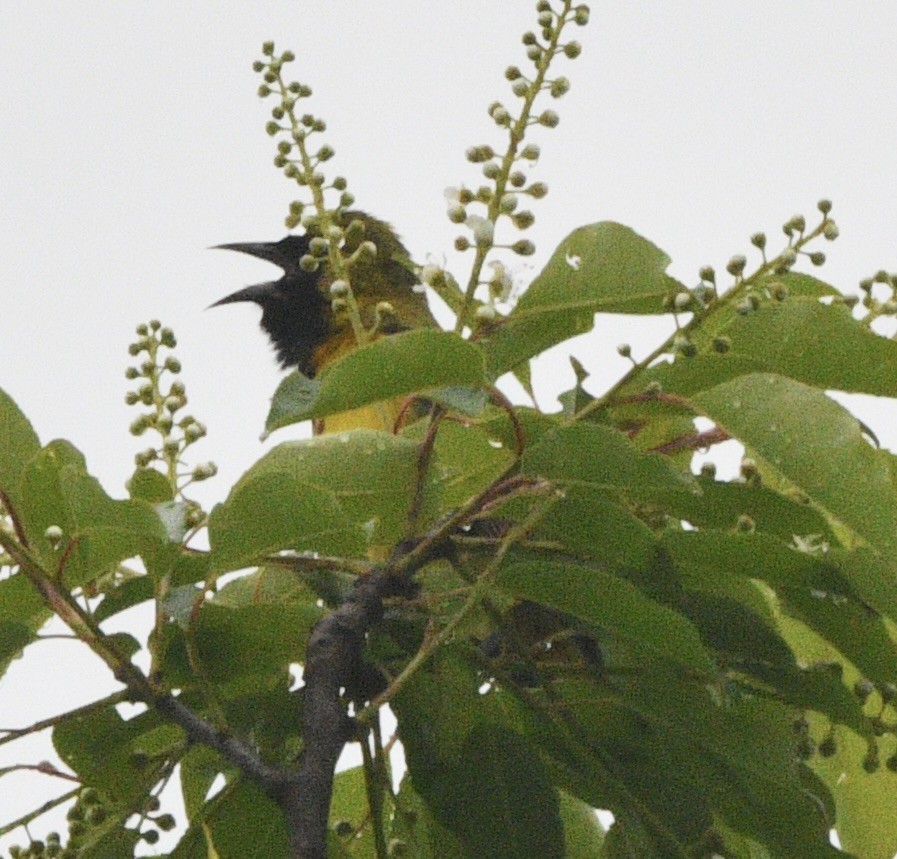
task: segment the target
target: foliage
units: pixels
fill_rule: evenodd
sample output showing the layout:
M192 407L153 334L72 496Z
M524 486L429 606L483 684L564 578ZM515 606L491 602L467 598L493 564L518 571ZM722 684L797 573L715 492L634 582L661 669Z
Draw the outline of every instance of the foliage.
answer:
M558 124L554 111L533 111L539 94L564 95L570 82L546 76L553 59L580 53L563 32L588 20L587 7L541 1L538 34L523 37L533 72L507 71L520 113L495 102L489 112L508 140L503 155L483 144L468 151L491 185L454 193L448 217L469 229L455 244L474 256L466 286L432 264L419 275L457 314L455 332L415 330L370 342L352 305L353 260L342 257L338 214L354 203L341 177L328 184L319 168L333 150L307 148L324 121L295 109L312 91L281 76L289 56L264 47L262 96L279 96L268 132L282 136L276 163L312 197L291 207L289 225L318 226L325 240L309 269L327 261L340 276L332 310L350 314L360 344L313 381L291 373L274 395L267 431L401 396L427 402L428 416L403 422L394 434L362 430L278 445L249 469L208 517L184 492L191 482L215 475L211 463L183 471L185 453L206 431L193 417L174 419L187 402L174 358L174 335L156 322L138 328L130 402L148 407L131 431L159 433L159 446L138 453L126 501L108 497L69 442L41 443L25 415L0 391L0 564L0 667L27 653L54 612L114 673L126 691L49 721L64 771L43 763L44 772L75 778L67 846L55 835L29 847L33 856L127 857L174 826L162 788L179 781L188 818L172 857L286 856L291 833L280 795L253 772L292 770L316 738L301 735L308 702L291 673L310 656L310 632L348 603L360 576L414 577L413 589L386 599L383 615L363 639L367 680L341 690L366 762L335 776L327 838L331 857L836 856L829 830L857 857L888 857L897 850L897 820L888 812L897 772L897 490L895 458L828 390L897 397L897 346L878 321L896 315L895 276L882 271L862 283L863 303L795 266L825 263L819 245L838 236L827 200L814 227L797 215L783 226L788 243L773 256L760 232L750 239L760 258L753 272L740 254L727 265L728 285L706 266L692 288L667 275L668 255L628 227L604 221L573 230L512 309L508 302L509 268L495 259L490 277L483 268L497 249L530 254L529 240L498 243L500 228L528 229L535 218L518 201L547 191L518 168L539 156L527 133ZM554 414L509 404L493 385L509 371L528 385L528 361L619 313L672 316L677 331L599 396L576 361L577 381ZM695 456L733 438L745 446L741 474L726 482ZM155 621L149 636L107 635L102 625L123 609L151 602ZM381 737L380 710L390 706L408 767L393 790L392 741ZM116 708L127 696L148 706L126 721ZM594 808L612 811L615 823L604 833ZM146 676L130 660L142 649L151 657ZM210 549L195 548L195 535L206 528ZM10 743L45 723L0 737Z

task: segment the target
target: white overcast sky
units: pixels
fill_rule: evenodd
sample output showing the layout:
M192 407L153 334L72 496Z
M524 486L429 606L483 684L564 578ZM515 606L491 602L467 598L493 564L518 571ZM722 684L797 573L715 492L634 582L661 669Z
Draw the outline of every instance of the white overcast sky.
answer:
M203 487L202 500L210 506L266 448L257 439L279 374L251 307L203 310L221 295L274 274L264 263L206 248L224 242L278 239L294 188L271 165L275 146L262 130L273 102L259 102L252 64L266 38L297 52L290 73L315 89L308 109L328 120L327 140L338 152L331 169L346 176L360 206L394 223L417 259L446 254L457 231L444 217L444 188L480 180L462 154L470 144L502 142L485 109L494 99L514 103L501 72L510 63L526 66L519 35L534 24L534 2L396 0L378 3L256 0L252 2L0 2L0 383L29 415L43 441L66 436L78 446L109 492L120 496L136 450L146 445L126 434L135 411L124 406L126 349L137 323L155 317L176 329L192 413L209 426L210 438L195 448L197 460L215 459L221 476ZM702 263L722 269L731 254L750 251L749 234L764 229L776 248L783 222L800 211L813 221L817 198L830 196L841 232L821 276L845 289L880 268L897 270L897 5L890 0L845 3L828 0L702 0L593 2L590 26L569 32L585 47L578 61L558 61L556 72L572 78L572 91L557 104L560 126L534 135L544 155L532 173L552 189L536 207L537 269L562 237L578 225L607 219L625 222L672 256L671 273L692 286ZM70 667L76 644L42 644L45 672L26 695L21 670L0 681L0 727L29 722L61 706L42 692L64 690L63 707L89 700L103 671ZM652 349L659 327L617 317L577 343L576 354L598 378L610 378L625 367L613 348L628 339L638 357ZM573 382L568 363L559 358L544 366L536 381L555 393ZM866 401L864 414L893 447L894 413ZM0 779L0 810L22 799ZM459 277L464 259L448 255ZM0 762L21 758L5 747Z

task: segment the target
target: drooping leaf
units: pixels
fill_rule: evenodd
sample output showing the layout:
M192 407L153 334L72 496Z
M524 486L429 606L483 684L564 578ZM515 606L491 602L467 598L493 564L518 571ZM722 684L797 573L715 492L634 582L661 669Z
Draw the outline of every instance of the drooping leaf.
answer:
M519 561L512 558L502 569L497 579L499 585L515 596L549 606L611 631L625 639L637 641L660 657L693 671L710 674L715 670L713 662L703 647L700 636L690 621L681 614L647 597L633 583L594 567L547 559L540 561Z
M731 435L744 442L773 469L804 493L814 505L867 541L884 556L894 557L897 549L897 492L892 481L889 454L873 449L863 437L858 422L851 414L820 391L784 377L770 374L751 374L734 379L695 396L693 401L698 409L712 418Z
M407 773L401 783L391 836L411 850L410 854L418 859L467 859L468 855L462 844L451 831L441 824L414 788L412 780Z
M496 859L524 856L563 857L563 839L558 797L535 750L513 731L494 719L489 707L477 692L475 675L453 654L445 650L417 675L395 700L411 781L441 825L445 826L465 845L469 854Z

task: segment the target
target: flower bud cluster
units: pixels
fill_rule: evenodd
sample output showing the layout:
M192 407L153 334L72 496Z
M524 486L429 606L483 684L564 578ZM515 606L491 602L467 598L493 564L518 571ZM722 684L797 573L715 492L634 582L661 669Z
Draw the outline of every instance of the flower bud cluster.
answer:
M867 312L863 319L863 323L867 328L877 319L883 317L897 318L897 272L891 273L884 270L878 270L873 276L862 279L859 284L862 296L859 300Z
M324 208L324 191L331 190L339 194L339 209L346 209L354 204L354 196L347 190L347 180L339 175L328 183L321 166L332 158L335 152L332 146L323 144L314 149L312 137L327 130L325 121L311 113L300 113L299 100L311 97L312 91L309 86L295 81L287 83L283 76L283 67L296 58L291 50L275 55L274 42L266 42L262 47L263 60L253 62L253 69L262 75L263 81L257 92L261 98L276 97L276 103L271 112L272 119L266 124L266 131L272 137L279 137L274 165L300 186L309 190L311 201L296 200L291 203L285 223L290 230L301 224L306 207L312 204L317 212Z
M131 424L130 431L134 436L142 436L149 430L159 435L159 444L135 454L135 465L143 470L157 462L165 466L166 475L172 483L172 493L178 493L186 483L179 483L177 470L185 450L207 434L207 428L193 416L180 414L187 405L186 388L180 378L166 379L181 372L181 362L172 354L162 355L163 351L173 349L176 345L175 333L157 320L137 326L137 340L130 344L128 350L131 356L140 360L138 365L126 368L125 377L136 383L135 388L125 393L126 404L147 407ZM212 462L192 469L187 482L203 480L214 475L216 467Z
M747 258L741 254L733 256L726 265L726 272L735 280L729 294L738 315L746 315L760 306L764 298L782 302L788 295L787 285L774 277L788 274L799 261L800 256L805 256L813 266L822 266L827 258L822 251L804 249L809 243L821 237L831 242L838 236L837 226L830 216L832 203L824 198L816 205L823 218L816 227L808 231L806 218L799 214L787 219L782 228L789 240L787 245L775 258L767 259L768 238L764 232L754 232L749 241L762 255L762 265L751 274L746 274ZM718 296L715 270L710 266L704 266L699 270L700 284L688 294L703 308ZM676 311L691 309L690 302L682 294L667 302L667 308ZM716 351L726 351L728 347L720 348L714 347Z
M579 42L562 40L565 28L572 23L582 27L588 22L589 8L584 4L575 5L569 0L553 3L548 0L540 0L536 5L538 30L525 32L522 39L529 66L525 71L513 64L504 71L516 106L495 101L488 107L488 114L496 125L507 132L507 142L503 152L497 152L488 144L473 145L466 152L467 161L478 166L487 184L475 188L447 189L447 216L452 223L466 226L470 233L459 235L453 244L458 252L474 249L478 252L471 283L473 288L483 284L488 285L488 305L492 307L496 294L504 292L504 287L495 287L495 279L479 279L486 254L493 248L504 248L519 256L531 256L535 251L535 245L527 239L498 245L495 235L499 221L503 219L520 231L528 230L535 222L535 214L525 205L527 201L541 199L549 192L545 182L528 180L527 170L537 162L540 155L539 145L525 142L526 130L532 126L555 128L559 123L558 114L552 108L537 112L534 108L535 99L544 91L557 100L570 90L570 80L564 76L549 78L548 73L554 58L560 55L573 59L580 54ZM483 214L469 212L473 204L486 210ZM494 317L494 309L478 315Z

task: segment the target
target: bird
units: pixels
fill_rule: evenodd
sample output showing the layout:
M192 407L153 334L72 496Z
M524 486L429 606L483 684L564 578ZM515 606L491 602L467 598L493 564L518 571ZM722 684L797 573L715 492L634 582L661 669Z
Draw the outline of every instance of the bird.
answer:
M312 227L303 235L290 234L276 242L223 243L215 248L237 251L271 262L283 271L281 279L244 287L213 303L212 307L241 302L255 303L262 308L261 327L268 335L282 369L295 369L313 379L333 362L359 345L348 314L334 310L329 286L336 279L325 259L315 271L306 271L299 262L310 253L312 239L319 233ZM343 213L342 221L347 227L342 253L352 254L364 240L373 242L377 250L372 259L359 259L351 269L351 287L364 328L375 338L419 327L438 327L410 260L410 255L391 225L362 211L352 210ZM363 427L391 431L402 403L365 407L329 417L313 424L315 434Z

